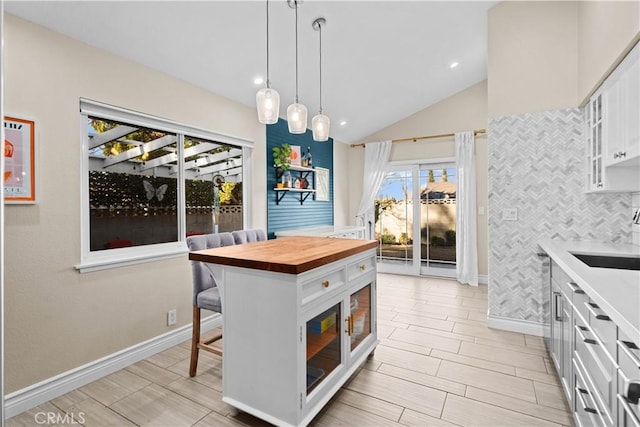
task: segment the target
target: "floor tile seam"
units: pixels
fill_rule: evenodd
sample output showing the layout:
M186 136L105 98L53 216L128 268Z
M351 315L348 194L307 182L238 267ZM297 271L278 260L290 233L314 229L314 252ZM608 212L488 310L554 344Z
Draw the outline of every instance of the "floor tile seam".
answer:
M380 341L379 345L397 350L402 351L410 352L415 354L429 357L430 355L429 354L419 353L415 351L401 348L395 347L389 345L385 345L385 342L381 341ZM430 351L427 352L430 353L434 349L431 347L427 347L417 344L409 343L391 338L385 338L385 340L390 340L395 341L399 343L409 344L420 347Z
M474 342L470 344L473 344L492 349L507 351L511 351L517 353L524 354L528 356L537 357L541 359L544 364L544 358L547 354L545 350L544 354L540 354L541 352L536 351L535 353L531 353L527 351L523 351L517 348L517 345L507 344L503 344L511 347L501 347L497 341L496 344L486 344L479 342ZM476 335L474 335L474 338L484 339L484 337L479 337Z
M500 409L510 411L519 414L531 417L542 420L542 421L554 423L558 425L564 425L560 422L525 413L511 407L506 408L497 404L491 403L486 401L464 395L465 398L477 402L495 407ZM535 403L526 400L518 399L528 403L532 403L541 406L540 410L549 409L555 409L559 411L559 409L546 406ZM508 397L512 397L514 396L505 395L501 393L493 392L496 394L500 394ZM570 413L563 411L569 415ZM484 391L490 391L489 389Z
M463 365L492 372L499 373L515 377L516 375L493 369L490 368L480 367L467 362L451 360L449 359L440 358L436 356L430 356L430 357L439 359L442 361L446 361ZM461 356L470 357L470 356L458 353L453 353L443 350L439 350L441 351L452 354ZM516 368L511 365L503 364L504 366L511 367ZM479 360L486 362L488 360L482 359ZM489 362L497 363L498 362L490 361Z
M478 389L497 394L509 397L513 397L524 402L537 404L537 396L535 395L535 391L533 391L533 395L535 399L535 401L524 399L519 397L515 397L511 394L506 394L499 391L495 389L491 389L487 388L484 384L478 385L460 383L467 387L465 391L465 395L469 387L474 387ZM468 398L466 396L466 395L462 397ZM452 381L454 380L450 380L448 381Z
M531 354L531 353L517 351L517 350L506 349L498 347L500 349L508 351L512 351L523 355L530 356L533 358L539 358L542 362L543 366L544 364L543 356ZM485 360L490 360L478 355L469 356L468 354L467 354L463 354L470 357L474 357ZM541 372L543 371L537 371L533 369L522 367L521 368L543 373ZM479 345L483 345L475 342L474 343L470 343L472 344ZM490 346L485 346L488 347L492 347ZM513 355L516 356L518 355Z
M401 380L424 387L447 393L458 395L459 394L446 390L444 390L435 386L425 384L409 379L403 377L399 377L385 372L375 371L380 374L384 375ZM386 364L392 366L399 368L404 369L435 378L441 380L447 381L456 384L461 385L465 387L465 392L468 385L463 383L438 376L437 374L439 367L433 375L428 373L416 371L389 363Z
M461 335L467 337L471 337L475 338L475 336L471 335L464 334L458 333L452 331L448 331L432 328L428 328L430 327L420 325L410 324L410 326L414 326L420 328L427 329L431 329L442 332L447 332L452 334ZM424 334L428 334L435 335L427 331L425 332L418 330L406 329L409 331L416 332ZM440 338L445 338L454 339L459 341L463 341L461 339L452 337L442 337Z
M368 413L378 417L398 423L401 416L404 411L405 407L394 403L386 402L384 403L389 403L402 409L399 417L395 420L391 418L380 415L369 410L349 403L338 399L337 401L345 405ZM348 390L355 393L356 393L378 400L383 400L381 399L369 396L363 393L352 390Z
M544 363L544 357L546 357L546 355L538 354L530 353L532 352L522 351L517 349L511 348L512 347L519 347L516 345L509 344L503 344L506 345L512 346L510 348L501 347L500 345L495 345L495 348L496 347L503 350L508 350L513 351L519 353L525 354L542 358ZM489 347L493 346L477 342L475 342L473 344ZM480 336L480 337L476 335L477 336L473 336L477 339L491 339L489 338ZM525 346L520 346L523 347Z
M216 411L211 410L211 411L206 414L195 422L191 424L191 426L189 427L192 427L196 425L207 417L212 413Z
M520 376L517 373L518 366L513 365L505 363L501 363L501 365L514 368L515 373L514 374L498 371L488 368L480 367L459 361L457 361L446 359L440 359L442 360L446 360L453 363L457 363L475 368L506 375L516 378L546 385L554 386L556 384L549 384L542 381L537 381L533 379ZM493 360L484 359L479 357L474 358L487 362L500 363ZM455 353L461 356L474 357L466 354ZM429 356L435 358L439 358L436 356ZM537 370L533 372L538 372ZM542 374L544 372L539 372ZM528 369L532 371L534 370ZM535 392L535 386L534 389Z
M176 390L171 390L168 386L179 381L184 380L184 378L179 378L172 382L164 386L156 383L156 385L165 389L169 392L171 392L184 398L204 408L208 409L217 413L224 416L226 414L222 414L216 411L212 408L205 406L201 403L196 401L190 397L183 394ZM195 383L199 385L207 388L213 391L220 392L213 388L201 383L194 380Z

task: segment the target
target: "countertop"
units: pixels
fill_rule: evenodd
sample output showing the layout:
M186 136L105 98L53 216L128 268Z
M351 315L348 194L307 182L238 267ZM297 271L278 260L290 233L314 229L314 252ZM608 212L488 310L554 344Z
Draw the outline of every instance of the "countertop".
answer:
M278 231L274 233L278 237L302 236L323 237L334 236L344 234L364 232L364 227L354 226L343 226L325 225L316 227Z
M292 274L298 274L377 247L378 241L366 240L319 237L289 237L285 239L278 239L217 248L192 252L188 253L190 260L268 271Z
M571 253L599 255L630 256L640 256L640 247L635 245L607 243L588 241L562 241L547 239L541 239L538 244L586 293L629 337L640 337L640 271L590 267L574 257Z

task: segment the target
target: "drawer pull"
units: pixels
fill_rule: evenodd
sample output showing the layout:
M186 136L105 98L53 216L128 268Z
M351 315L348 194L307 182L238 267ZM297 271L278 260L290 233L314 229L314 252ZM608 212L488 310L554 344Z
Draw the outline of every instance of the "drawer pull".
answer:
M580 294L585 294L585 292L574 282L567 282L567 284L573 292L573 293Z
M640 421L635 415L633 411L630 407L627 401L622 395L618 394L617 397L624 411L629 419L630 419L634 426L639 427L640 427Z
M583 331L587 331L589 330L585 327L577 325L575 325L575 329L579 337L583 342L589 344L596 345L599 343L594 339L590 338L586 338L584 334L583 335Z
M640 359L636 355L631 352L631 350L640 350L635 343L621 340L617 340L617 344L621 351L640 369Z
M594 310L599 308L599 306L593 303L585 303L585 305L590 313L597 319L600 320L611 321L610 317L607 315L602 313L598 313Z
M636 379L634 380L630 380L626 385L626 397L629 402L635 405L637 405L640 400L640 379Z
M584 399L583 394L591 394L587 390L576 387L575 389L577 393L576 394L582 408L585 412L591 412L589 413L599 414L598 410L587 406L587 405Z
M366 268L366 265L364 264L360 265L359 267L363 272Z
M554 292L554 312L555 320L560 322L562 321L562 317L559 313L559 300L558 298L562 295L558 292Z
M330 284L331 283L327 280L326 280L322 282L323 287L328 288Z

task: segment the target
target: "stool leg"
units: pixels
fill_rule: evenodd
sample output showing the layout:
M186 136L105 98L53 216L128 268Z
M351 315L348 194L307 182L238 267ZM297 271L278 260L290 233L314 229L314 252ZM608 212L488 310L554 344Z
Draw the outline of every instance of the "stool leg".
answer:
M192 338L191 354L189 376L193 378L196 374L198 359L199 349L198 345L200 341L200 321L201 313L200 308L194 305L193 308L193 315Z

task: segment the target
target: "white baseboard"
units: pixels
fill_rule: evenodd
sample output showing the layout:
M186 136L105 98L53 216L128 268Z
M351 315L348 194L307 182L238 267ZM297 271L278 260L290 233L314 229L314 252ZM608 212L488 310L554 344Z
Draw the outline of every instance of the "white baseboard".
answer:
M9 394L5 396L4 416L8 419L43 403L60 396L128 366L174 346L192 337L192 325L189 324L99 359ZM202 332L222 326L222 317L218 313L202 320L201 327Z
M478 279L479 284L488 285L488 276L486 275L480 275L479 274Z
M488 315L487 320L487 325L492 328L515 332L538 336L548 336L548 327L543 324L536 322Z

